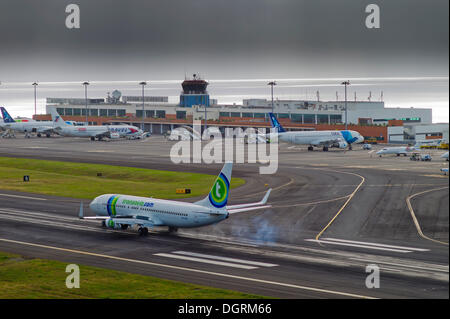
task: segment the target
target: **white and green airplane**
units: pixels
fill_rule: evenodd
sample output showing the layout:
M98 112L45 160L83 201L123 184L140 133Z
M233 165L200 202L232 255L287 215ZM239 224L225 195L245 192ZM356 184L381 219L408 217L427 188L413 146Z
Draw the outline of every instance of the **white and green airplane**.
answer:
M140 235L144 235L148 234L148 229L157 226L169 226L169 232L175 232L179 228L189 228L205 226L217 223L228 218L230 214L260 209L268 208L272 205L265 205L272 189L267 191L263 199L259 202L236 205L227 205L230 189L230 183L233 163L227 161L216 180L209 194L203 199L194 203L189 203L177 201L115 194L106 194L98 196L90 203L89 207L97 215L92 217L84 217L82 206L80 207L79 218L86 219L102 220L103 226L115 229L121 229L125 230L129 227L134 227L138 229Z

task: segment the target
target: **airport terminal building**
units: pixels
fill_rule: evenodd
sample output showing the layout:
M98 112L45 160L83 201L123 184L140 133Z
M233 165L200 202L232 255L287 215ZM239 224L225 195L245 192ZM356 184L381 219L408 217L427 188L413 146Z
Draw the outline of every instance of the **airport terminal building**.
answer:
M272 111L272 101L265 99L244 99L241 105L232 105L218 104L216 99L211 99L206 89L209 82L197 78L182 82L182 91L179 98L179 103L168 103L168 96L144 96L144 102L142 96L123 96L117 89L105 98L88 99L60 98L47 98L46 109L48 115L50 108L56 108L59 114L67 120L84 122L87 112L89 124L109 124L126 123L133 124L155 134L163 134L179 126L186 125L192 125L193 120L204 120L206 116L209 125L214 125L220 128L231 127L252 127L256 128L269 127L268 113ZM380 142L388 142L392 139L398 142L400 134L398 128L389 133L387 127L407 125L411 126L420 125L432 125L432 108L386 108L383 101L347 101L347 119L350 129L355 129L367 138L374 138ZM273 109L281 124L288 130L330 130L343 129L345 121L345 101L282 100L275 99ZM48 116L37 115L36 119L40 120L49 119Z

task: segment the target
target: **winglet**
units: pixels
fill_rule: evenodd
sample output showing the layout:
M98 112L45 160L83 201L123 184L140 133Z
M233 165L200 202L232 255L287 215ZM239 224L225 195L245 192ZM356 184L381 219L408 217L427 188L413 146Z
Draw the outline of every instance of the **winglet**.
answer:
M266 204L267 201L272 190L271 187L266 193L262 200L260 204L262 205Z
M80 205L79 213L78 217L81 219L83 219L84 215L83 210L83 202L81 202Z

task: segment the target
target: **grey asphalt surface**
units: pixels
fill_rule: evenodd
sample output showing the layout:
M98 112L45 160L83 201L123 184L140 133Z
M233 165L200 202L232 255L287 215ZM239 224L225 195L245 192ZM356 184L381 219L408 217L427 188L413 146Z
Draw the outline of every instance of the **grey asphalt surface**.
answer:
M231 191L230 204L259 201L267 188L266 184L274 189L269 200L272 209L235 214L220 224L195 229L179 230L178 234L168 234L165 228L157 228L146 238L139 237L134 231L118 232L101 228L98 224L80 221L76 218L80 200L6 191L0 191L0 250L31 256L91 265L282 298L318 298L361 297L398 298L448 298L448 244L448 181L438 170L449 166L439 156L443 151L431 151L433 162L413 162L403 157L377 157L374 152L362 151L359 145L352 151L332 150L326 153L321 151L307 152L304 147L280 144L278 172L272 176L258 174L259 164L235 164L232 175L244 178L248 183ZM222 164L173 164L167 156L173 143L155 135L143 141L92 142L87 140L65 138L0 140L0 156L7 156L109 164L180 171L202 172L217 175ZM255 269L243 269L229 266L206 263L212 257L202 257L200 261L179 259L179 251L239 259L238 265L250 260L277 265L272 267L259 266ZM366 265L374 262L381 267L381 286L378 290L365 288ZM437 242L420 237L406 203L407 196L435 188L439 189L413 198L411 202L416 217L424 234ZM361 182L360 187L344 208L343 206ZM72 249L77 252L57 250L53 247ZM322 243L313 241L320 232ZM107 256L85 255L85 251ZM333 222L324 230L334 217Z

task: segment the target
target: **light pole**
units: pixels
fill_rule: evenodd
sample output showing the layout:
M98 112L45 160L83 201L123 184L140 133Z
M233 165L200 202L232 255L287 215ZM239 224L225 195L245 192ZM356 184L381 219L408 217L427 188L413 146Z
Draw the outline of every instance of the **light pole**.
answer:
M145 116L144 103L145 98L144 100L145 95L144 92L144 88L147 84L148 83L144 81L139 83L142 87L142 119L141 130L144 131L144 120Z
M272 114L274 111L274 104L273 89L274 86L278 84L274 81L272 81L267 84L271 86L271 98Z
M345 130L349 129L348 128L348 124L347 111L347 86L351 84L350 83L349 81L345 81L341 83L341 84L345 86Z
M38 84L39 83L35 82L31 84L35 87L34 88L34 114L36 117L37 111L37 88Z
M86 117L86 125L88 125L88 103L87 92L87 88L89 84L89 82L85 81L87 82L83 82L82 85L84 85L85 89L85 105L86 115L85 113Z

